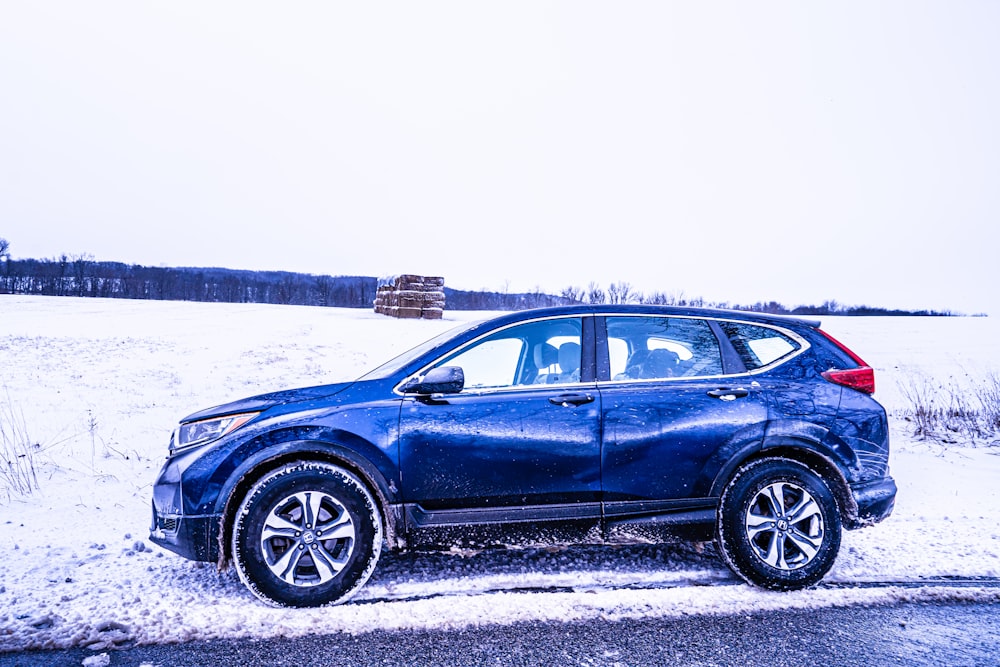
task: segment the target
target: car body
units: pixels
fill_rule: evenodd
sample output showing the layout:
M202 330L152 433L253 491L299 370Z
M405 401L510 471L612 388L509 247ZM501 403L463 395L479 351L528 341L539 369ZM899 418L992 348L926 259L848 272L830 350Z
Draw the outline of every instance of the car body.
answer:
M343 601L367 581L382 549L523 544L657 542L679 536L716 541L724 561L743 579L774 590L792 590L817 583L833 565L842 532L880 521L892 512L896 488L888 469L889 441L886 411L873 399L874 373L860 358L808 320L722 310L653 306L579 305L517 312L458 326L351 382L264 394L198 412L183 419L171 439L170 453L153 488L152 541L187 558L235 565L244 583L262 600L284 605L311 606Z

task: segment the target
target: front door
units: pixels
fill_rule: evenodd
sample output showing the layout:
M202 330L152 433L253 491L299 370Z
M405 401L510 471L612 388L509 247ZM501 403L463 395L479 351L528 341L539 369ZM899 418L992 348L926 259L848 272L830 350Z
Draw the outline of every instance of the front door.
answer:
M591 364L580 364L587 354L593 355L592 335L584 335L584 317L546 319L509 327L466 345L431 366L461 366L467 380L462 393L403 399L400 423L401 489L412 528L476 524L535 525L539 522L574 521L596 526L600 518L600 402Z

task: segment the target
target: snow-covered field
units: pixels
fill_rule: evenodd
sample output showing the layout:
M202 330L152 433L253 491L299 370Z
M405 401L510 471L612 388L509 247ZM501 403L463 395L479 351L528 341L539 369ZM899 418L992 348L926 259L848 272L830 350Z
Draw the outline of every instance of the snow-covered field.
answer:
M0 651L87 645L96 650L118 645L227 637L257 637L556 620L737 613L750 610L951 598L1000 601L995 587L862 588L835 586L794 593L768 593L735 582L709 546L693 545L385 556L368 585L348 604L326 609L294 610L265 607L244 589L233 572L217 573L212 565L192 563L148 543L151 487L176 419L198 409L262 391L348 379L457 322L490 314L449 312L445 321L397 321L367 311L280 306L0 296L0 414L30 435L40 488L28 496L7 495L0 476ZM893 417L892 471L900 488L894 515L878 526L846 534L839 560L826 581L910 580L922 577L1000 577L1000 445L942 444L913 440L903 419ZM898 385L920 376L962 383L1000 368L1000 325L989 318L824 318L824 327L876 367L877 396L895 415L905 407Z

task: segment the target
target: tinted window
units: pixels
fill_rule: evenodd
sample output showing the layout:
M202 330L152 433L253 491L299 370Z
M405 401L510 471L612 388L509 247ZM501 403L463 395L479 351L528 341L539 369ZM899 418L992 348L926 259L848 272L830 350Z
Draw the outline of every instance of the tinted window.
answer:
M461 366L465 375L465 387L469 389L494 388L539 384L561 384L579 382L581 361L581 321L578 317L528 323L504 329L480 340L435 364L437 366Z
M799 343L775 329L750 324L731 322L720 322L721 328L725 331L749 371L774 363L799 349Z
M659 379L718 375L722 374L722 365L718 342L709 325L703 320L680 318L638 316L634 317L607 317L608 341L610 357L611 377L616 380L633 379Z

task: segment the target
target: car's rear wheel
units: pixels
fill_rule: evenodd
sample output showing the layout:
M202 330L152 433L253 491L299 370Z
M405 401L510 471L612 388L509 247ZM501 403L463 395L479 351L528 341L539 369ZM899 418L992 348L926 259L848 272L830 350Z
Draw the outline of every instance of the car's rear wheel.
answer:
M284 606L311 607L344 601L367 581L378 561L382 542L382 522L378 506L366 486L353 474L337 466L320 462L296 462L267 474L250 489L237 512L233 526L232 553L237 572L245 585L262 600Z
M831 568L839 550L842 528L838 505L828 485L812 470L799 462L782 458L772 458L752 462L739 470L723 492L718 512L716 537L719 550L728 566L739 576L750 583L773 590L795 590L817 584Z

